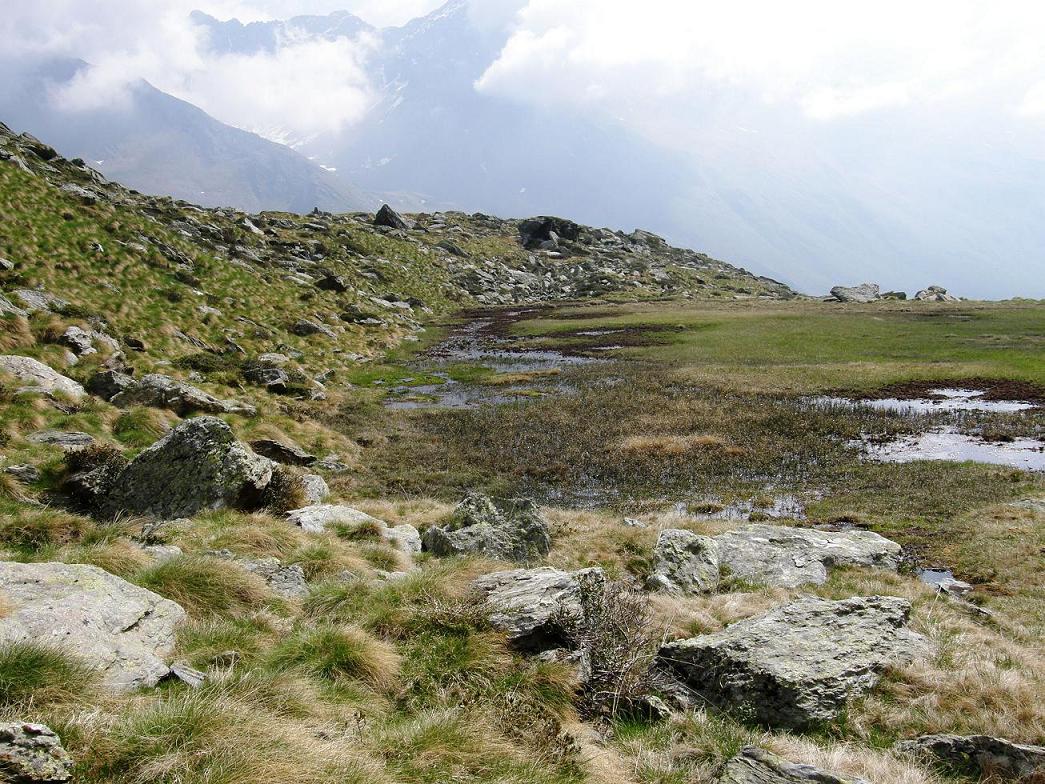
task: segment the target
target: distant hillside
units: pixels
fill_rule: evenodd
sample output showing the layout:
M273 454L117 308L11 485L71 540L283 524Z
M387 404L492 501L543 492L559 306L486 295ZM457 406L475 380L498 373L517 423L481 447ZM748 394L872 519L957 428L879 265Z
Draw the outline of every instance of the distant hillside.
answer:
M210 207L233 207L244 210L281 209L304 213L315 208L344 211L377 207L374 198L289 148L219 122L195 106L163 93L144 81L134 87L128 106L86 111L60 111L48 97L54 86L65 84L86 64L80 61L58 59L24 70L0 84L0 114L15 130L28 131L47 139L66 156L83 158L102 173L144 193L170 196Z

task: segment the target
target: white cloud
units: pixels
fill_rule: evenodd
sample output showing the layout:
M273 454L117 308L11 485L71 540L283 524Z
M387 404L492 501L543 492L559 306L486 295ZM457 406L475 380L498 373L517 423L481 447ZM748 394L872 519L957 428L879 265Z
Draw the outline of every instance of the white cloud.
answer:
M516 98L604 104L613 115L626 115L631 111L679 112L667 100L685 101L723 90L771 105L791 106L813 120L825 121L914 104L930 104L1025 86L1045 76L1045 5L1030 1L999 3L982 0L885 0L875 3L841 3L836 0L735 0L731 3L665 0L531 0L517 15L514 32L500 56L476 84L480 90Z

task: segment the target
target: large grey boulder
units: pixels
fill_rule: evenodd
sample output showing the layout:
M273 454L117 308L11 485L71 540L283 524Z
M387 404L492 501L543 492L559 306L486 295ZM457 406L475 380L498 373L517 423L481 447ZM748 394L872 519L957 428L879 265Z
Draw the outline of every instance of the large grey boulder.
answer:
M167 661L175 646L175 628L186 614L179 605L152 592L129 583L95 566L58 563L30 563L0 562L0 592L13 608L0 621L0 643L31 641L64 649L98 669L105 684L119 690L154 685L171 671Z
M18 722L0 723L0 781L16 784L56 784L72 780L73 760L61 744L59 737L46 725Z
M917 301L946 302L959 302L959 298L949 294L945 288L937 285L933 285L924 290L917 292L913 298Z
M810 765L793 763L760 747L747 746L737 755L725 763L719 775L719 784L868 784L864 779L851 777L847 778L831 772L822 770Z
M28 312L49 311L60 311L70 306L68 302L43 290L25 289L14 290L14 295L23 305Z
M193 386L161 374L149 374L128 386L113 397L110 402L119 407L146 406L171 410L181 417L196 412L216 414L241 414L247 416L256 416L256 410L253 406L233 400L221 400Z
M245 445L236 440L230 427L222 419L202 417L184 422L139 455L119 474L110 493L102 505L102 511L113 516L122 513L168 519L191 516L201 511L229 507L254 508L258 506L261 494L271 481L274 463L255 454Z
M1041 746L1021 744L1005 739L985 735L965 736L942 734L922 736L912 740L900 741L895 745L898 751L941 763L960 773L977 777L1001 777L1013 779L1026 779L1045 774L1045 747Z
M666 644L660 651L660 660L686 682L687 686L711 702L736 713L740 718L781 727L801 728L836 718L850 698L874 687L888 666L908 663L929 651L926 639L906 628L911 606L904 598L874 596L831 601L809 596L755 618L740 621L721 632Z
M395 229L406 230L413 228L414 226L413 222L404 218L389 206L385 203L378 211L375 216L374 221L374 226L382 226Z
M718 585L720 569L719 560L719 548L714 539L681 529L668 529L660 532L654 550L654 567L647 583L651 589L679 596L691 596L715 591Z
M422 536L424 549L438 556L449 556L475 554L506 560L525 561L547 554L551 548L550 532L535 503L527 499L506 500L498 503L481 494L470 494L458 506L446 525L429 527Z
M877 284L865 283L854 287L836 286L830 290L831 295L837 300L841 302L866 304L880 299L880 288Z
M77 382L59 373L52 368L32 358L16 355L2 355L0 359L0 372L12 375L21 385L17 391L50 395L59 394L78 401L86 395L84 388Z
M585 619L584 592L603 590L606 577L601 569L593 568L572 572L567 572L548 567L533 569L521 569L487 574L474 581L473 588L484 601L488 610L491 624L506 633L510 642L519 649L535 651L575 647L575 636Z
M713 537L718 546L720 563L731 577L766 586L791 588L811 584L822 584L826 581L829 567L854 566L872 567L895 571L900 567L901 545L873 532L861 530L833 531L761 524L753 524Z

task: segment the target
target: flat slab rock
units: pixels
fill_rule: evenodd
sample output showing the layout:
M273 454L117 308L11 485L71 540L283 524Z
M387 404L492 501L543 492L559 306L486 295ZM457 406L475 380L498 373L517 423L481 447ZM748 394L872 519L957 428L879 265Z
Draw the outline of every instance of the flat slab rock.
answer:
M744 748L739 754L726 762L722 769L718 780L720 784L803 784L808 781L817 784L869 784L865 780L858 778L848 778L809 765L793 763L762 748L750 746Z
M929 652L928 640L907 628L910 606L906 600L894 597L873 596L834 601L808 597L783 606L763 615L733 624L721 632L666 644L660 651L661 662L683 679L688 687L712 703L730 710L743 719L780 727L803 728L836 718L849 699L874 687L889 666L906 664Z
M110 402L118 407L145 406L171 410L182 417L195 412L217 414L241 414L247 416L255 416L257 412L253 406L233 400L221 400L191 385L161 374L149 374L127 386L113 397Z
M100 671L105 685L118 690L154 685L171 671L167 661L175 646L175 629L185 616L185 611L177 604L114 576L95 566L57 563L32 563L0 562L0 591L13 609L0 620L0 643L30 641L58 646L80 657Z
M998 776L1013 779L1023 779L1045 774L1045 747L1017 743L1004 739L985 735L965 736L941 734L922 736L913 740L901 741L896 744L896 750L939 762L960 772L985 777Z
M406 553L412 554L421 553L421 535L414 526L407 524L396 526L388 526L386 522L352 507L333 504L317 504L289 512L287 516L291 523L310 533L324 533L330 526L341 525L352 526L370 524L377 527L382 538L398 549Z
M814 529L758 524L754 524L715 536L720 563L732 577L766 586L791 588L811 584L824 584L830 567L851 566L873 567L895 571L900 567L901 545L873 532L861 530L831 532Z
M16 784L55 784L72 780L73 760L63 747L57 734L45 725L19 722L0 723L0 781Z
M84 388L77 382L59 373L47 365L29 357L14 355L0 356L0 372L12 375L22 386L17 391L51 395L60 394L78 401L87 395Z
M573 631L584 621L583 591L601 590L606 578L604 572L598 568L567 572L548 567L533 569L520 569L493 573L482 576L473 582L473 589L483 598L490 613L490 621L493 626L507 633L509 641L517 648L529 651L538 651L572 647L571 639Z

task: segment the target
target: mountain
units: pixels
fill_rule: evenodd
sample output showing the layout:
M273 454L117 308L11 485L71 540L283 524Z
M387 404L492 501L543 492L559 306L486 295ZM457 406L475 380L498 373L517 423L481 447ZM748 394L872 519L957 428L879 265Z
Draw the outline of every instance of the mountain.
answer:
M370 209L376 206L376 199L287 147L219 122L193 105L164 93L143 80L132 86L128 101L104 109L62 110L51 99L53 87L68 84L87 63L64 59L31 64L0 64L0 72L8 76L0 86L0 114L13 127L47 139L63 154L88 160L104 174L144 193L167 195L206 206L229 206L250 211L266 209L307 212L317 207L326 210Z
M830 127L756 101L737 108L711 88L688 109L690 125L644 136L618 119L536 96L507 96L476 90L476 82L502 53L508 34L481 29L472 22L467 0L454 0L435 12L397 28L375 30L348 13L242 25L196 14L195 22L208 31L213 52L251 53L310 36L328 39L365 32L379 41L367 64L379 101L361 122L346 131L305 140L295 149L334 168L365 189L421 194L430 203L503 215L562 214L590 223L628 229L640 226L662 234L676 244L701 248L810 291L825 291L836 283L878 280L885 288L915 290L939 282L963 294L992 297L1045 295L1041 266L1045 224L1033 217L1045 210L1045 156L1014 152L1008 126L946 128L930 111L913 109L885 124L860 118L840 120Z

